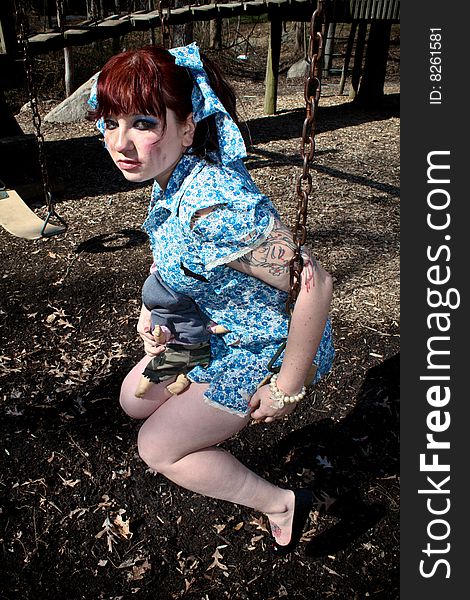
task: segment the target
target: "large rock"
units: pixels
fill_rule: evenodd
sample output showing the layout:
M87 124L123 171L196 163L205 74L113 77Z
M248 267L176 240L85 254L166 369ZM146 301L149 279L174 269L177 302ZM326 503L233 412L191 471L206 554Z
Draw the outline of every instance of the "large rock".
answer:
M295 78L304 78L307 73L308 73L309 69L309 63L303 58L302 58L291 66L288 70L286 76L288 79Z
M56 123L67 123L83 121L85 118L89 107L88 106L87 101L92 87L97 78L98 73L95 73L89 80L82 85L72 94L48 113L44 118L45 122Z

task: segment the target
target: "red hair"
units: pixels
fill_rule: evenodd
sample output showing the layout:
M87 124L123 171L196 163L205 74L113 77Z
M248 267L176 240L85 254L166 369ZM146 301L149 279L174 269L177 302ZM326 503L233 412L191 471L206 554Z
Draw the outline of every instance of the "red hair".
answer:
M98 108L89 112L88 117L92 121L112 115L131 114L153 115L159 118L166 128L166 108L172 110L180 122L184 122L192 111L191 95L193 84L191 77L185 68L176 65L174 56L165 49L157 46L148 46L135 50L125 51L110 58L99 74L97 85L97 94ZM234 92L216 65L206 57L201 54L205 69L213 90L234 120L238 122L236 111L236 100ZM201 154L218 148L214 119L213 115L197 124L193 144L193 151Z

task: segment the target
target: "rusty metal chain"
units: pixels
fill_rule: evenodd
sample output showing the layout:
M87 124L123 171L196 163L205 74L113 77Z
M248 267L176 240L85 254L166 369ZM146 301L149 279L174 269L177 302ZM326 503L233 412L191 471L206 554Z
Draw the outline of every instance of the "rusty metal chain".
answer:
M302 171L296 181L296 192L298 200L296 219L293 231L293 239L295 246L294 254L289 263L290 285L286 307L287 314L291 315L301 287L301 276L303 268L302 247L306 243L307 232L306 223L309 198L312 192L312 176L310 172L310 166L314 160L315 152L316 115L321 92L321 82L320 78L321 68L320 62L322 57L323 44L322 27L324 19L324 0L318 0L317 7L312 16L310 24L310 36L307 60L309 64L309 71L304 83L304 97L306 104L306 116L303 124L300 153L303 163Z
M316 114L321 92L321 83L320 79L323 44L322 27L324 19L324 0L318 0L317 7L312 16L310 24L310 39L307 58L309 65L309 72L306 77L304 88L304 96L306 104L306 116L303 124L300 153L303 163L302 171L296 180L296 191L298 199L296 221L293 230L293 239L295 246L294 254L289 263L290 287L286 304L286 311L289 316L289 329L290 327L290 320L301 286L301 278L303 267L302 246L306 243L307 231L306 225L307 217L308 203L312 191L313 183L310 167L315 155ZM267 365L269 372L278 372L281 368L276 363L281 356L287 344L287 339L278 348Z
M37 143L39 164L47 213L42 233L46 232L46 227L52 215L66 227L65 221L55 212L49 179L45 149L45 141L41 126L42 124L39 108L37 89L34 74L34 66L29 44L29 21L20 3L16 6L17 26L22 55L26 77L27 87L32 117L32 122L35 132L35 136Z
M34 77L33 62L30 51L28 38L29 30L28 22L25 14L21 9L17 9L19 39L22 51L24 67L26 76L28 94L31 110L33 125L37 142L39 163L43 185L44 194L48 210L50 210L52 205L46 157L44 147L45 142L41 127L41 118L38 103L38 98L35 79Z
M170 0L166 8L166 15L163 11L162 0L159 0L158 3L157 8L159 15L161 24L162 38L162 46L167 49L172 48L173 44L173 39L169 23L169 19L171 15Z

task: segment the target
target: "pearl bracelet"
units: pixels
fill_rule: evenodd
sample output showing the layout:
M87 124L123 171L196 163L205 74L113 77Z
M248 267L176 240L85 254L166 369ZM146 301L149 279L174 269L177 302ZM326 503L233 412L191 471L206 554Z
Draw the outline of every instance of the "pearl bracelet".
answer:
M290 396L278 388L277 384L278 374L276 373L272 375L269 385L271 394L271 398L273 402L272 407L276 409L281 409L287 404L292 404L296 403L300 401L305 397L306 393L306 388L304 385L301 390L298 394Z

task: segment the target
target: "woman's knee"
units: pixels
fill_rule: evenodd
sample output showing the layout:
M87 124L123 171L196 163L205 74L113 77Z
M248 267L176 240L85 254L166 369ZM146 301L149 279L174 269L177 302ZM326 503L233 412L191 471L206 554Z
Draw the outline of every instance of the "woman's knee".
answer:
M144 400L135 395L136 389L136 377L133 369L124 379L121 385L119 400L120 405L126 414L133 418L140 419L148 417L156 408L153 402Z
M170 449L167 444L163 443L159 435L153 430L146 428L144 423L139 432L137 442L138 452L141 459L153 470L163 474L167 473L171 466L172 462L169 457Z

